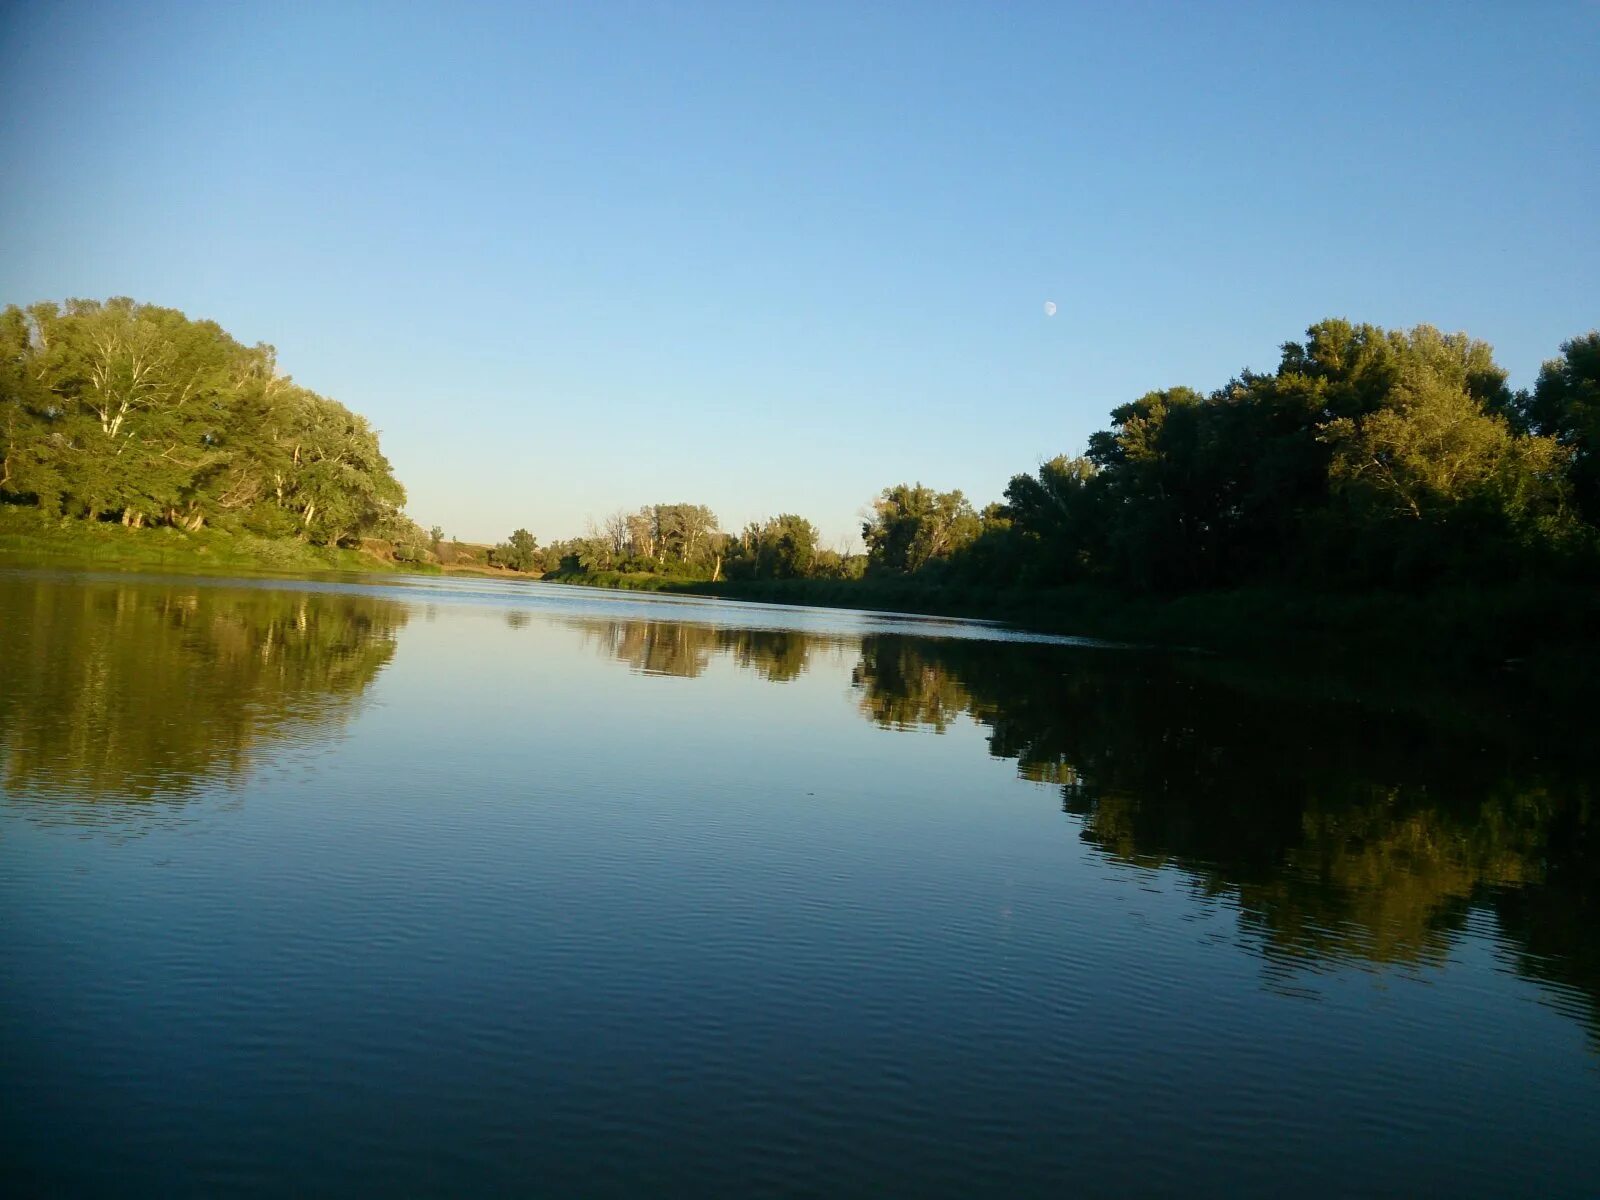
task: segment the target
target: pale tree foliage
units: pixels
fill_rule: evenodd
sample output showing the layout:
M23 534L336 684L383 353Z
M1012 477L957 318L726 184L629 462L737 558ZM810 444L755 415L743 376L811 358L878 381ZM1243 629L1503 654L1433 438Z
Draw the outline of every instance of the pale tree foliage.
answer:
M1503 417L1489 411L1472 393L1471 380L1487 375L1488 348L1458 335L1444 335L1425 327L1413 332L1412 349L1380 408L1361 417L1341 417L1323 424L1320 438L1333 449L1329 480L1333 491L1395 516L1418 521L1472 503L1490 505L1513 520L1559 515L1565 500L1563 476L1569 454L1553 437L1518 436Z
M729 577L765 579L787 579L804 578L811 574L818 557L818 532L809 520L794 514L781 514L761 523L751 522L729 546Z
M981 531L978 515L961 491L938 492L919 483L913 485L901 484L885 489L873 503L871 515L861 528L871 570L910 574L969 545Z
M612 561L619 561L629 553L631 534L629 520L630 515L624 510L619 509L605 518L597 536L602 537L610 553Z
M716 531L717 519L707 506L684 503L654 506L655 524L659 547L658 555L671 557L681 563L698 564L704 562L710 549L709 540Z
M52 513L96 519L114 513L126 524L164 523L194 531L207 523L332 545L410 525L399 513L405 496L365 419L283 376L271 346L245 347L210 321L192 321L177 311L115 298L8 308L0 318L0 427L5 437L0 489Z
M716 531L717 519L707 506L680 503L648 505L631 514L615 514L607 520L604 531L605 540L618 547L618 557L643 560L658 567L669 564L698 564L706 561L712 549L711 540Z
M628 536L627 549L630 556L653 560L657 560L657 535L654 508L648 506L628 516L627 521Z

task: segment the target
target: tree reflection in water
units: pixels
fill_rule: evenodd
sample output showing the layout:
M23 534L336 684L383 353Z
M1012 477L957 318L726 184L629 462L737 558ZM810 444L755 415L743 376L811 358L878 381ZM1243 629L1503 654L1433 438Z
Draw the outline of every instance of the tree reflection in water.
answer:
M790 682L805 673L818 646L836 646L838 642L795 630L724 628L683 623L642 620L585 620L569 622L605 655L626 664L640 674L696 678L704 673L714 656L727 653L739 667L748 669L773 682Z
M1171 660L1034 646L883 636L864 639L854 681L862 714L883 728L945 730L963 713L985 728L991 754L1016 760L1022 778L1059 787L1063 810L1078 820L1083 839L1111 861L1142 868L1180 870L1203 895L1230 898L1266 956L1281 967L1351 961L1419 967L1442 963L1473 909L1492 912L1513 946L1522 974L1583 992L1591 1029L1600 1038L1600 957L1594 932L1600 912L1592 777L1582 762L1562 758L1514 724L1436 709L1428 715L1223 681Z
M1553 755L1539 731L1439 699L1409 708L1308 693L1286 678L1225 679L1199 665L1152 656L1041 645L887 634L862 637L852 680L861 714L883 729L947 731L966 718L984 728L992 755L1016 761L1020 777L1056 787L1083 840L1113 863L1181 872L1203 896L1229 899L1268 960L1285 969L1343 961L1418 967L1442 964L1474 909L1493 914L1513 941L1519 970L1532 977L1579 989L1591 999L1590 1020L1600 995L1600 955L1594 935L1600 862L1591 815L1594 792L1583 763ZM738 630L668 622L618 620L577 624L603 653L645 674L699 677L719 653L775 682L799 677L820 647L839 643L794 631Z
M1471 919L1493 920L1517 972L1552 986L1559 1003L1575 1006L1600 1040L1600 842L1596 833L1593 762L1575 758L1580 740L1447 700L1408 705L1317 695L1286 675L1231 679L1195 662L1043 645L879 634L856 638L660 621L568 620L603 655L643 674L699 678L717 656L780 684L854 657L851 683L861 715L882 729L947 731L974 721L994 756L1015 761L1021 778L1053 787L1084 841L1105 859L1134 869L1177 872L1200 896L1224 900L1276 972L1349 962L1422 969L1443 963ZM0 773L7 795L77 821L86 806L185 799L214 784L235 782L267 747L323 739L343 725L393 655L407 607L373 595L141 582L59 582L9 579L0 594L8 651L0 657Z
M236 782L266 746L323 739L349 719L360 698L395 653L395 634L406 622L406 607L394 601L365 595L137 582L60 582L44 578L8 580L0 595L0 620L9 632L0 659L0 777L10 798L133 803L187 798L214 784Z

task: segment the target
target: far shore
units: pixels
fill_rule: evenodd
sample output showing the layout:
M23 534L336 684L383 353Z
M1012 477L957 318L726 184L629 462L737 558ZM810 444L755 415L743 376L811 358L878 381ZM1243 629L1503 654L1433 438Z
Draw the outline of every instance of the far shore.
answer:
M1505 678L1509 696L1529 687L1545 692L1579 691L1600 675L1600 588L1509 582L1493 587L1438 587L1416 592L1344 592L1262 587L1162 596L1132 596L1093 586L1032 590L930 585L913 579L818 580L704 580L640 572L521 573L484 562L484 547L463 543L442 543L439 563L398 562L383 542L339 549L209 530L127 529L115 525L54 527L22 514L0 512L0 565L88 566L96 569L315 577L332 572L456 575L760 602L998 620L1023 628L1157 646L1203 650L1241 659L1319 661L1340 669L1395 668Z

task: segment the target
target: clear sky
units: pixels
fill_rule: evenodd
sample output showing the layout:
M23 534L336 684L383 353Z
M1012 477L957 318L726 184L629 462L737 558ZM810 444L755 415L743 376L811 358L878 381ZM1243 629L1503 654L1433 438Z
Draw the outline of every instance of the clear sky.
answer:
M273 342L284 370L373 419L421 522L469 539L498 539L521 524L548 542L620 506L683 500L709 504L728 528L783 510L811 516L831 545L851 535L874 492L900 480L963 488L979 505L997 498L1011 474L1083 445L1112 407L1157 386L1216 387L1243 367L1272 368L1280 344L1323 316L1462 329L1491 342L1519 385L1568 337L1600 324L1600 4L769 4L101 4L4 0L0 16L0 302L125 294L215 319L241 340Z

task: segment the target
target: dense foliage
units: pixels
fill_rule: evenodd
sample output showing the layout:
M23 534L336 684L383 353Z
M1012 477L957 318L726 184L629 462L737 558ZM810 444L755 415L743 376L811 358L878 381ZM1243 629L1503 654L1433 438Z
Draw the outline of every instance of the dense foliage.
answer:
M1271 583L1388 587L1520 578L1593 578L1600 569L1600 332L1567 340L1528 391L1513 392L1487 344L1422 325L1405 332L1327 319L1285 345L1273 373L1244 372L1209 394L1181 386L1153 391L1116 408L1080 456L1061 456L1011 480L1002 500L979 511L962 493L902 482L881 491L862 526L865 555L823 548L810 521L787 512L727 534L707 506L682 502L615 512L583 536L543 547L526 528L486 553L488 564L523 573L644 574L687 580L886 580L1033 589L1093 582L1157 594ZM211 321L191 321L178 311L119 299L8 307L0 316L0 501L68 519L241 532L337 547L383 536L405 562L440 557L441 531L424 532L401 514L404 494L365 419L280 375L271 346L244 347Z
M1288 342L1274 374L1245 373L1208 395L1181 386L1152 392L1111 412L1111 428L1091 436L1085 456L1057 458L1011 480L1003 502L975 518L956 492L939 497L919 487L887 489L864 529L873 571L931 573L1037 587L1097 580L1136 590L1177 591L1263 582L1331 581L1354 586L1393 586L1594 571L1596 451L1600 446L1600 334L1573 340L1544 369L1533 392L1512 393L1487 344L1422 326L1404 333L1330 319L1310 328L1305 342Z
M119 520L126 525L165 524L192 531L207 526L328 545L351 544L366 536L390 536L412 553L425 539L399 512L406 498L365 419L281 375L271 346L245 347L211 321L192 321L176 310L117 299L8 307L0 316L0 500L68 518Z
M685 506L658 506L608 520L604 531L565 545L543 566L568 572L643 571L708 579L854 579L1034 589L1095 582L1134 592L1169 593L1259 584L1397 587L1534 578L1590 579L1600 570L1600 332L1572 339L1544 366L1532 391L1512 392L1487 343L1421 326L1404 332L1328 319L1309 328L1305 341L1286 343L1274 373L1245 372L1210 394L1182 386L1154 391L1111 411L1111 427L1090 437L1085 455L1058 457L1012 479L1002 500L978 512L962 493L903 483L882 490L863 525L864 557L819 550L811 523L789 513L724 536L704 509L694 555L651 531Z

